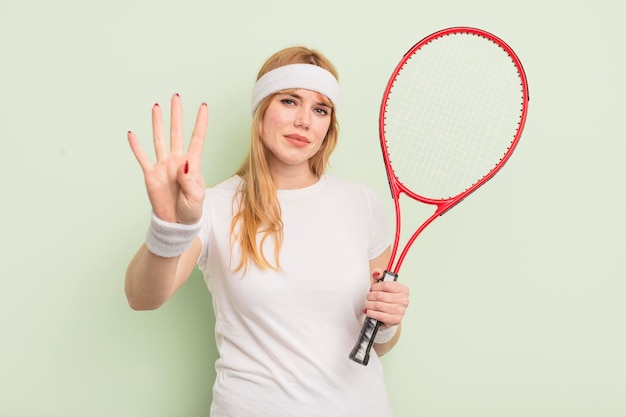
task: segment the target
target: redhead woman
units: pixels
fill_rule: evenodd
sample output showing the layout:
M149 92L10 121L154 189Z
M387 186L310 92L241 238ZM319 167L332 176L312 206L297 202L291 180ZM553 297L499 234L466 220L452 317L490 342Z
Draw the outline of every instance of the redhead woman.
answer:
M367 186L327 174L330 156L338 141L337 110L340 96L337 71L321 53L302 47L290 47L273 54L260 69L251 99L252 124L249 152L233 176L207 189L201 171L201 155L208 122L207 104L201 104L187 152L183 146L181 97L173 95L168 147L159 105L152 108L155 163L151 161L132 132L128 134L129 144L142 169L153 214L145 241L128 266L125 289L129 305L137 311L159 308L183 285L197 264L202 273L213 300L216 321L215 336L218 351L211 417L258 416L392 417L379 358L398 342L401 322L408 305L408 288L397 282L377 282L390 257L391 233L381 199ZM366 315L384 323L373 345L376 353L367 367L347 359Z

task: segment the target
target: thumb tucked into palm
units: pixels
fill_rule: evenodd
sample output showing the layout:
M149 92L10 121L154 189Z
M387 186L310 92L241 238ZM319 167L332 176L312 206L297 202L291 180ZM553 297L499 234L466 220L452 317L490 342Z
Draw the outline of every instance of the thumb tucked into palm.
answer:
M179 169L177 177L180 188L176 209L178 222L184 224L193 224L198 222L202 216L202 208L205 192L205 188L202 173L190 168L190 162L187 160Z

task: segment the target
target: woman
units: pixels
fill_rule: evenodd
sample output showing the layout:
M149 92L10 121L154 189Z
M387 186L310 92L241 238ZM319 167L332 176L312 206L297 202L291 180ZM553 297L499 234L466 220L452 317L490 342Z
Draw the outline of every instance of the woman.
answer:
M366 315L384 322L373 349L381 356L398 342L400 324L408 303L408 288L396 282L377 282L389 259L391 238L381 201L369 188L325 174L331 152L337 143L338 125L336 115L339 93L336 70L322 54L302 47L291 47L275 53L260 70L252 95L252 122L250 151L235 176L205 190L201 169L201 153L209 116L206 104L201 105L187 153L183 150L181 99L177 94L172 97L169 153L165 142L160 106L154 105L152 113L156 164L152 164L133 133L128 134L129 143L143 171L153 214L146 240L129 265L126 278L126 295L133 310L157 309L175 293L198 264L212 295L216 321L216 341L219 354L211 413L212 417L233 416L391 416L380 363L375 356L366 367L347 359Z

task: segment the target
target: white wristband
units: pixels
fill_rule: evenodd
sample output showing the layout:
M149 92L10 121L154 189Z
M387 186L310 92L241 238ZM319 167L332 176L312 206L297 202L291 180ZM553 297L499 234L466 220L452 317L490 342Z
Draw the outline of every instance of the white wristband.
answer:
M376 335L374 339L374 342L378 344L383 344L388 342L392 339L395 334L397 330L397 326L392 326L387 328L383 328L379 327L379 328Z
M175 257L180 255L188 249L199 232L202 223L202 219L195 224L188 225L163 221L152 212L150 225L146 237L146 245L150 252L162 257Z

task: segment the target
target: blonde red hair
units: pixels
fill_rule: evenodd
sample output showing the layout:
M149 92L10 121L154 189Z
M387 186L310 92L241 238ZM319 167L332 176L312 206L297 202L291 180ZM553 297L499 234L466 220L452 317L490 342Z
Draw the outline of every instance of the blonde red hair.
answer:
M237 246L242 255L234 271L244 269L244 275L251 261L261 269L280 269L279 255L283 240L283 226L276 188L269 161L269 150L265 147L261 138L261 126L265 112L274 95L270 95L261 102L254 113L251 128L251 136L249 152L236 172L243 180L236 197L237 203L235 213L231 223L231 249ZM290 64L307 64L316 65L325 69L338 79L338 73L330 61L318 51L301 46L296 46L283 49L270 56L258 71L257 80L271 70ZM321 148L309 161L310 170L318 178L322 176L328 167L330 156L337 144L339 127L335 111L333 107L329 128ZM273 261L266 255L263 250L268 239L274 243ZM334 107L330 99L327 104Z

